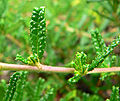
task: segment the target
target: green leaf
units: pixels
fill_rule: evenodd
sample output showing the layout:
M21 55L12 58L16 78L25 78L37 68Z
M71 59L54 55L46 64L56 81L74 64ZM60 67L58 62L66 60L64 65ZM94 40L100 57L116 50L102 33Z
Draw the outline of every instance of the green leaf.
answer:
M9 84L5 95L4 101L11 101L13 98L14 94L16 90L16 86L17 82L20 77L20 73L18 72L17 72L13 74L10 78Z
M38 62L38 58L37 54L32 55L34 54L32 54L26 59L20 55L18 53L16 56L16 60L18 60L24 63L24 64L35 65L39 67L38 65L39 63Z
M40 99L40 97L44 88L43 85L45 81L44 79L40 78L39 79L37 82L37 84L35 88L34 95L34 99L35 101L39 101Z
M75 68L74 75L73 77L68 80L71 84L72 83L78 82L79 79L87 73L87 71L89 64L86 64L87 55L85 53L81 52L82 53L77 52L76 56L74 61L71 62L72 67Z
M28 63L27 59L26 59L20 55L18 53L16 56L16 60L18 60L24 63L24 64L28 64Z
M0 5L0 18L3 16L7 8L8 1L6 0L1 0L0 3L1 7Z
M117 87L113 86L112 88L112 92L109 100L108 98L106 101L120 101L119 92L119 87Z
M43 7L39 7L41 8L34 8L31 19L30 24L31 25L30 28L30 35L32 46L32 48L33 54L37 54L39 59L41 59L43 55L46 43L46 28L45 13L45 8Z
M74 72L74 76L68 80L68 82L73 83L75 83L79 81L82 76L81 75L78 71L75 70Z
M45 95L39 100L41 101L54 101L54 94L55 90L52 88L50 89L49 89Z
M16 90L14 97L13 96L14 101L22 101L23 99L24 86L25 86L28 72L26 71L22 71L21 74L20 78L17 83Z
M34 88L32 86L31 82L26 82L25 88L25 92L27 92L26 97L27 97L27 101L29 100L34 101L33 98L34 94L33 91L34 93Z
M94 45L96 52L97 55L100 55L105 51L106 47L105 43L101 35L98 30L99 29L95 29L97 30L91 31L92 41L93 45Z
M93 11L95 12L102 17L103 17L112 21L115 21L114 18L107 16L106 15L101 13L95 9Z
M4 80L2 79L0 83L0 100L3 101L4 95L5 97L5 92L7 88L6 80Z
M77 97L77 91L75 90L68 92L65 97L61 98L60 101L72 101L70 100Z
M71 63L74 68L81 73L85 73L84 72L86 69L85 70L84 66L86 63L86 61L87 55L82 52L81 53L77 52L74 62L73 60L72 63Z

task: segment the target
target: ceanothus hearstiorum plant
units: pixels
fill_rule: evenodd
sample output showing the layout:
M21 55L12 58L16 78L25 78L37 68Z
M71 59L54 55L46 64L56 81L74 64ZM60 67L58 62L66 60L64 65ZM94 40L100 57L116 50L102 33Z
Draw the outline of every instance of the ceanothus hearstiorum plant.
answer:
M120 36L119 36L113 41L111 43L108 47L106 46L104 41L101 35L98 30L93 30L95 31L91 31L92 41L93 44L96 51L96 56L94 60L90 63L88 65L87 60L87 55L83 52L79 53L78 51L75 58L71 63L72 67L75 69L74 72L74 76L68 80L71 84L72 83L78 82L79 79L84 76L90 71L91 71L95 68L102 65L106 65L104 61L109 54L113 51L114 47L115 47L119 44L120 40ZM46 44L46 29L45 12L45 8L43 7L39 7L41 8L34 8L33 11L30 23L30 37L32 48L32 50L33 54L32 54L26 59L20 55L18 54L17 53L16 59L24 63L25 64L36 66L37 66L40 71L41 69L41 60L43 56L44 51ZM10 79L9 85L4 99L6 101L14 99L19 99L19 101L22 100L22 91L18 91L22 89L23 90L25 84L27 72L17 72L13 74L13 75ZM40 100L41 101L47 101L54 98L51 98L54 92L54 89L49 89L46 94L42 97L41 97L43 89L44 88L40 86L43 85L44 81L45 80L40 78L37 83L33 96L34 99L36 99L36 101ZM113 92L116 92L118 96L118 88L113 87ZM113 96L115 96L114 94ZM112 99L111 97L110 99ZM14 96L15 95L17 96Z
M115 47L119 44L120 40L120 36L117 37L108 47L106 46L104 41L101 35L98 30L93 30L95 31L91 31L92 41L93 44L95 48L96 52L96 57L92 62L91 64L87 64L87 56L84 52L78 53L80 52L77 52L75 60L72 61L72 67L74 67L75 68L74 75L73 77L69 79L69 82L77 82L80 78L88 73L88 71L90 71L94 69L96 67L105 63L103 62L108 55L113 51L114 47ZM17 60L19 60L26 64L33 65L37 66L41 70L40 61L43 55L46 43L46 29L45 12L45 8L43 7L39 7L41 8L34 8L33 11L30 23L30 38L32 46L32 50L33 54L31 55L26 59L20 55L17 54L16 59Z

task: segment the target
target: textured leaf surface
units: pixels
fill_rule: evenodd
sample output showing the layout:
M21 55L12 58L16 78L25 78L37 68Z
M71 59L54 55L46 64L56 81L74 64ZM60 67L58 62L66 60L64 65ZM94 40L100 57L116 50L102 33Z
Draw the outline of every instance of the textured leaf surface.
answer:
M24 87L26 83L27 76L28 72L26 71L22 71L21 74L20 78L17 83L16 90L16 91L13 98L14 100L15 101L22 101L23 99Z
M45 47L46 41L46 29L45 14L45 8L43 7L39 7L41 8L35 8L33 11L30 23L31 27L30 25L30 33L31 31L30 35L32 46L32 48L33 54L37 54L39 59L41 59L43 55Z
M16 86L17 82L20 77L20 73L18 72L14 73L10 78L10 79L7 91L5 95L5 97L4 101L11 101L13 98L14 94L16 90Z
M16 60L18 60L26 64L28 64L28 63L27 59L26 59L20 55L18 53L16 56Z
M96 51L96 54L99 55L103 52L105 51L106 47L105 43L101 35L98 30L93 31L91 32L92 40L94 46Z
M71 64L73 65L71 66L75 68L74 75L73 77L68 80L69 82L73 83L78 82L78 81L81 77L87 73L87 69L89 65L85 63L87 62L86 61L87 55L85 53L81 52L82 53L77 52L74 62L73 60Z
M91 62L93 63L91 63L88 71L92 70L105 60L106 57L112 52L115 47L119 45L120 41L120 36L119 36L114 40L113 40L109 46L104 50L105 52L100 55L99 56L95 58L96 59Z

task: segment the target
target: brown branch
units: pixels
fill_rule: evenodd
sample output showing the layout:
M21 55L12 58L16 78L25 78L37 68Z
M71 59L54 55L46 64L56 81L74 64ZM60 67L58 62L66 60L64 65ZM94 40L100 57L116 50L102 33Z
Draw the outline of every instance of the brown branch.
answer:
M42 69L37 68L36 66L22 65L12 64L0 63L0 70L6 70L21 71L29 71L44 72L52 72L67 73L73 73L75 69L74 68L60 67L56 67L44 65L41 65ZM88 72L87 74L97 73L110 72L116 72L120 71L120 67L113 67L109 68L96 68L93 70Z
M66 73L73 73L74 72L74 68L70 68L60 67L55 67L51 66L41 65L41 68L43 69L39 69L39 68L35 66L23 65L12 64L0 63L0 70L8 70L21 71L22 70L23 71L27 71L25 70L30 71L43 72L59 72L63 73L61 72Z

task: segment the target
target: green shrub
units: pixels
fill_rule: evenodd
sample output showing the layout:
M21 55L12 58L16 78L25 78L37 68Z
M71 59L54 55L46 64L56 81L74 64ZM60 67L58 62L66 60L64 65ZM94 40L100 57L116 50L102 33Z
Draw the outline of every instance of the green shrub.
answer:
M61 73L57 74L48 72L42 73L31 72L27 71L13 72L14 68L11 67L12 71L4 72L0 71L0 77L6 79L6 81L1 79L0 88L0 97L1 101L5 100L6 101L52 101L56 100L65 101L105 101L119 101L119 76L120 76L119 72L115 72L105 73L97 74L100 72L89 75L91 71L93 71L98 68L102 68L109 69L113 67L119 67L120 65L119 47L120 39L119 33L120 31L120 21L119 12L120 4L119 0L104 0L106 1L98 0L87 0L83 1L79 0L53 0L39 0L21 1L13 0L9 1L3 0L0 3L1 7L0 14L0 62L19 64L17 63L21 63L26 64L21 66L31 65L31 68L36 66L35 72L42 71L42 67L46 66L41 64L51 65L54 66L58 65L66 67L66 70L71 68L74 72L74 74L69 74ZM11 75L13 73L10 78L8 86L7 84L7 79L9 74ZM33 6L37 6L33 11L31 18L29 17L31 13ZM6 66L0 64L0 69L1 71ZM113 85L112 92L110 98L109 97L111 90L110 90ZM15 62L15 54L16 56L16 60L20 60ZM11 69L7 68L4 70L11 70ZM47 9L45 11L44 5ZM55 71L60 71L57 70L57 66ZM30 25L30 31L28 30ZM62 67L58 67L62 70ZM11 65L7 64L9 68L9 66ZM52 66L47 66L50 68Z

